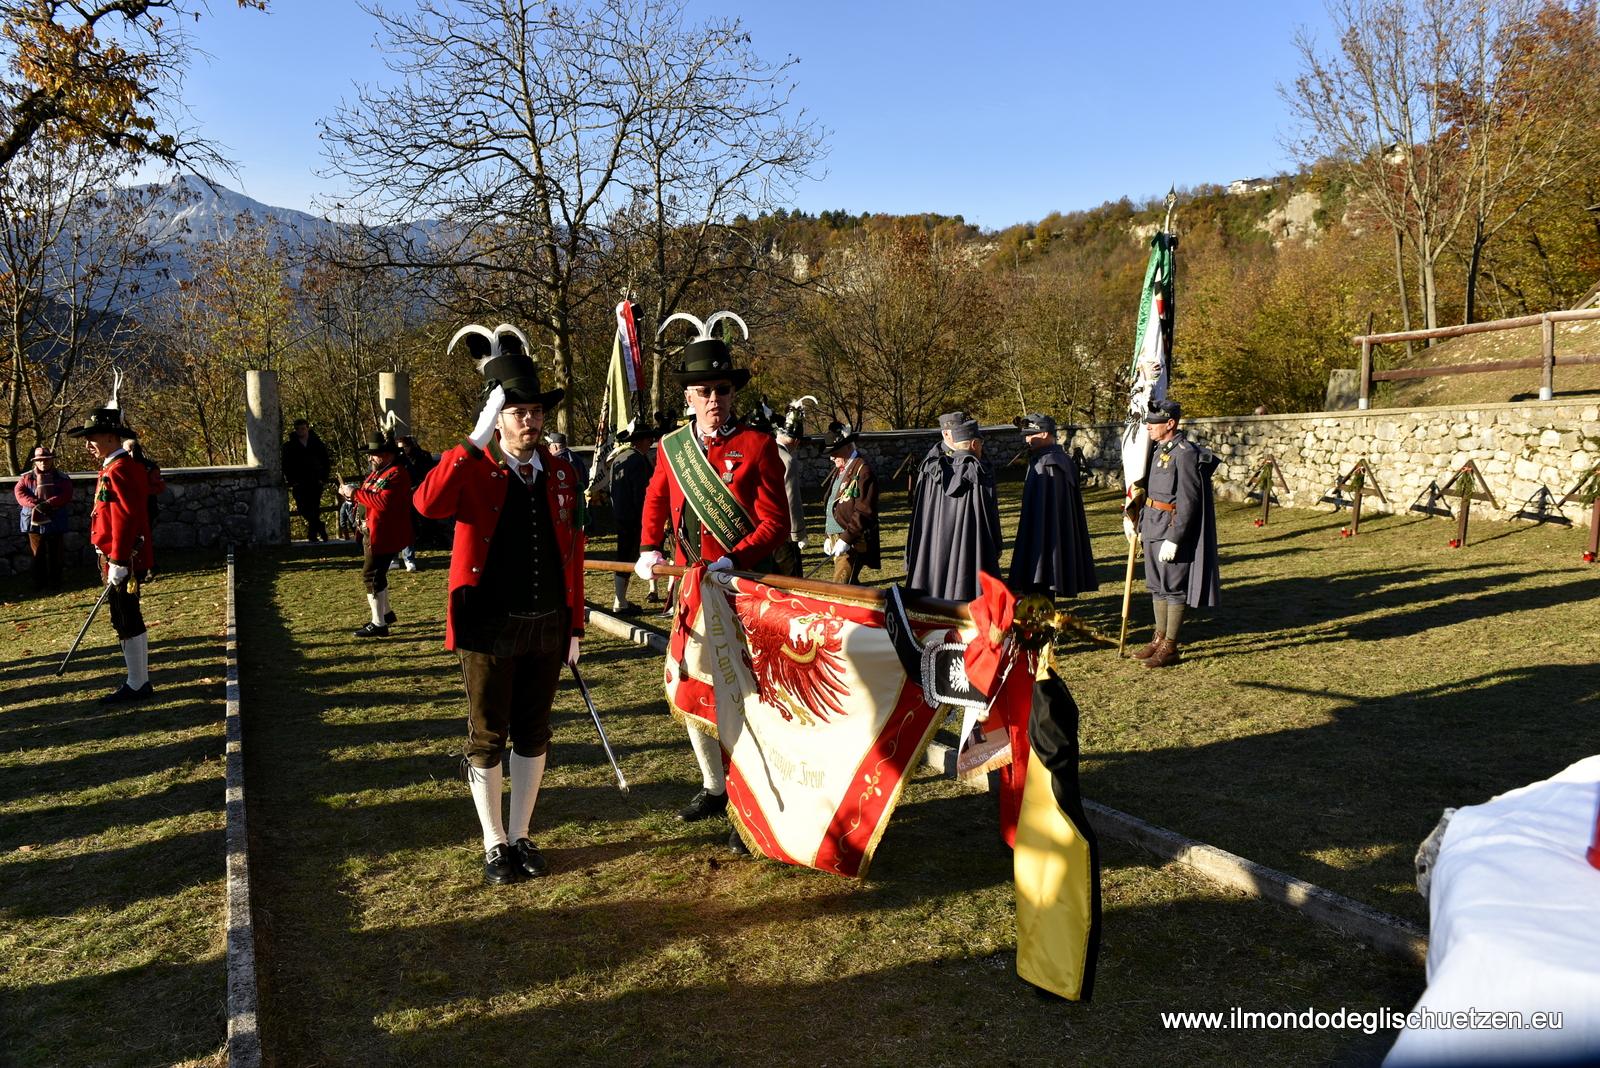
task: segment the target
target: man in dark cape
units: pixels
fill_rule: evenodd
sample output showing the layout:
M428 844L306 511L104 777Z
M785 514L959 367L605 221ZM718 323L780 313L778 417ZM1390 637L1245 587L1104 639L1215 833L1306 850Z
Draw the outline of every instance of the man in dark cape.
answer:
M654 446L660 432L656 426L640 415L616 434L621 445L611 456L611 476L610 499L617 527L617 560L631 563L639 556L645 495L655 467ZM611 611L631 615L639 609L628 600L629 573L613 573L614 594Z
M1015 420L1031 452L1008 582L1016 593L1045 593L1052 597L1070 597L1097 589L1093 558L1076 465L1056 439L1057 425L1051 416L1033 413Z
M993 472L982 459L982 442L976 421L967 420L950 431L952 455L948 461L929 457L919 475L906 554L906 586L911 591L930 596L967 602L979 595L979 571L999 577L1000 527Z
M1144 419L1154 448L1147 478L1147 497L1140 516L1139 535L1144 541L1146 579L1155 612L1155 634L1150 644L1132 654L1148 667L1163 668L1178 662L1180 629L1186 608L1216 606L1220 580L1211 478L1218 463L1214 454L1193 444L1178 427L1182 407L1174 400L1154 401Z

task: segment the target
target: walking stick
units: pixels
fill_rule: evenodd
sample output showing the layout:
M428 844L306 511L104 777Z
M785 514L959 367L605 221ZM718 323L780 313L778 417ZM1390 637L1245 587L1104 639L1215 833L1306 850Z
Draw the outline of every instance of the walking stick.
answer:
M102 605L105 601L112 587L108 584L103 586L99 597L95 603L63 660L55 673L57 677L61 676L65 671L70 660L77 650Z
M597 730L603 749L614 770L620 792L626 796L629 792L629 787L611 748L600 718L589 691L576 664L570 664L570 669Z

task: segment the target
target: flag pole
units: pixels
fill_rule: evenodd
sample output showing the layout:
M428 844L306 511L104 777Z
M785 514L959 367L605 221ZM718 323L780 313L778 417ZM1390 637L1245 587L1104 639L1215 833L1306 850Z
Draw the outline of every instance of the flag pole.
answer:
M732 576L754 580L768 586L879 608L888 604L888 595L878 588L836 583L784 575L737 571L727 571ZM918 615L959 624L971 623L971 615L967 603L930 597L908 596L903 598L903 603L908 611ZM635 564L619 561L586 559L583 566L586 571L622 572L633 573ZM654 575L680 578L690 569L674 565L660 564L654 567Z
M1129 541L1121 614L1121 622L1118 643L1118 657L1125 657L1125 647L1130 618L1132 585L1139 539L1137 535Z

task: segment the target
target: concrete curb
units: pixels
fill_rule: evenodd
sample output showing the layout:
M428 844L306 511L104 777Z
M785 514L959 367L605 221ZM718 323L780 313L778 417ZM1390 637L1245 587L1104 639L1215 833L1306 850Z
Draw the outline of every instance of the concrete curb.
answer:
M225 682L226 688L226 855L227 1057L229 1068L259 1068L262 1059L258 1020L258 991L254 933L251 905L243 769L242 736L236 612L234 555L231 546L227 559Z
M1427 932L1405 921L1295 877L1149 823L1087 799L1083 803L1097 834L1139 846L1167 861L1184 866L1217 883L1240 891L1253 898L1284 904L1315 921L1349 935L1381 951L1419 965L1426 965ZM586 619L598 628L664 655L667 638L655 631L589 608ZM956 753L952 747L933 740L926 748L924 764L948 778L955 778ZM989 790L989 775L973 780L959 780L976 791Z

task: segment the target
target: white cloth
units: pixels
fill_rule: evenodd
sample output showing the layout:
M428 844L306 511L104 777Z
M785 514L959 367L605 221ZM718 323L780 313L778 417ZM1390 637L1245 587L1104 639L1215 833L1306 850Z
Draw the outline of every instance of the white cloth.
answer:
M1463 1011L1521 1011L1524 1030L1405 1027L1388 1055L1385 1065L1519 1063L1553 1059L1574 1064L1600 1061L1600 871L1586 861L1600 801L1600 756L1591 756L1540 782L1505 793L1484 804L1459 808L1448 825L1431 878L1428 985L1416 1007L1439 1013ZM1563 1012L1562 1030L1532 1030L1528 1025L1533 1012Z
M725 776L720 742L709 734L702 731L692 724L686 724L689 738L702 774L702 784L704 789L713 794L721 794L725 792Z
M569 646L566 658L564 662L569 666L574 667L578 664L581 652L581 639L577 636L572 636L569 641Z
M1161 563L1170 563L1175 559L1178 551L1178 546L1176 542L1169 540L1164 540L1159 550L1158 558Z
M126 640L122 644L127 670L127 685L133 689L141 689L148 681L148 631Z
M1133 542L1137 536L1136 526L1130 517L1124 515L1123 520L1123 527L1126 539L1130 542Z
M664 556L658 551L648 551L641 554L634 567L635 574L642 580L648 582L654 578L653 569L664 562Z
M522 757L513 752L509 756L511 782L511 789L507 830L510 843L529 836L531 820L547 760L547 754L543 753L535 757Z
M119 586L126 582L130 576L130 569L126 566L114 563L108 563L107 570L107 584L111 586Z
M501 764L497 762L491 768L479 768L469 765L469 785L474 803L480 822L484 850L486 854L497 845L507 844L501 809L501 798L503 786L503 772Z
M380 598L378 594L369 594L365 595L369 605L370 622L374 626L384 626L384 613L380 607Z
M469 435L469 439L481 450L486 450L493 437L499 415L505 404L505 392L502 386L496 385L487 397L473 430Z

